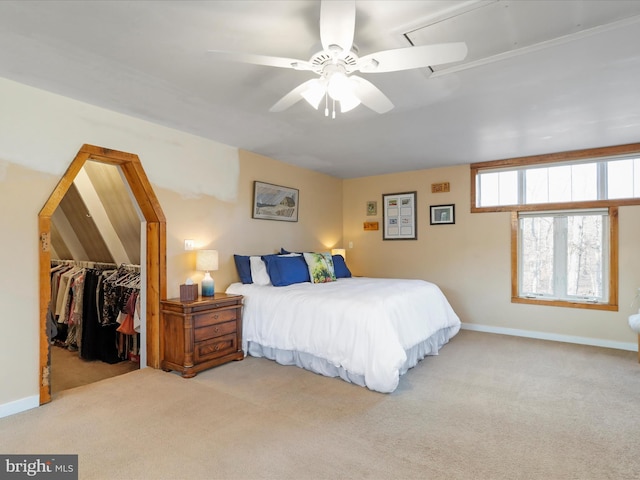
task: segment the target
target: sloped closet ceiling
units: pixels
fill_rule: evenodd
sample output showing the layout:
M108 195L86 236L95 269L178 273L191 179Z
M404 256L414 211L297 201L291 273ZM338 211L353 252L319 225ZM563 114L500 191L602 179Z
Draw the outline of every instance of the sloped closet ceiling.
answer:
M122 264L140 264L140 251L141 219L133 202L127 186L122 178L118 167L91 161L85 164L53 215L51 233L52 258L104 262Z

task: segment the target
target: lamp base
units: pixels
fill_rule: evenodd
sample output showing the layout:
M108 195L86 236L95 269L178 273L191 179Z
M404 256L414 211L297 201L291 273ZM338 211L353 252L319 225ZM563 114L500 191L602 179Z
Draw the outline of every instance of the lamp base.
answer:
M202 281L201 295L204 297L209 297L214 296L215 292L214 291L214 281L208 272L206 272L204 277Z

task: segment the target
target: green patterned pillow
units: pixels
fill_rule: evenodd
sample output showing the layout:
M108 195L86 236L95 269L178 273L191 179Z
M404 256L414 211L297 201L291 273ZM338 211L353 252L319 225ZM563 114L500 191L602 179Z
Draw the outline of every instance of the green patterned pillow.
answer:
M305 252L304 257L309 269L310 278L312 283L323 283L335 281L336 279L332 257L329 252L319 253L311 253Z

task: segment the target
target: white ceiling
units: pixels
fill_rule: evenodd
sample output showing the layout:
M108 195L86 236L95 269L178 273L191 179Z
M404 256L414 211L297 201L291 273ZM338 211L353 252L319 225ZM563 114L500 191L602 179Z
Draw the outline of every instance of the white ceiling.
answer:
M319 50L319 0L271 1L4 1L0 1L0 76L342 178L349 178L593 147L640 142L640 1L593 0L357 1L355 42L361 55L396 48L433 43L465 41L470 53L464 62L426 69L362 75L383 91L396 107L382 116L362 106L331 120L302 101L282 113L270 113L268 109L295 86L313 77L314 73L215 60L206 50L223 50L304 59Z

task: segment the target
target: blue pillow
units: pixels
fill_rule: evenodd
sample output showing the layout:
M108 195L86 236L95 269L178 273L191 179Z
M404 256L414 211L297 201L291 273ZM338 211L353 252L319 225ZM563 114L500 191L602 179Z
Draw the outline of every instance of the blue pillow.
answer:
M310 282L308 267L304 259L301 255L291 256L274 255L261 256L266 265L271 282L275 286L285 286L297 283Z
M350 278L352 275L346 264L345 259L340 255L333 255L332 257L334 266L334 270L336 278Z
M234 253L234 259L236 266L237 271L241 281L244 284L252 284L253 282L251 274L250 260L250 256L236 255Z

